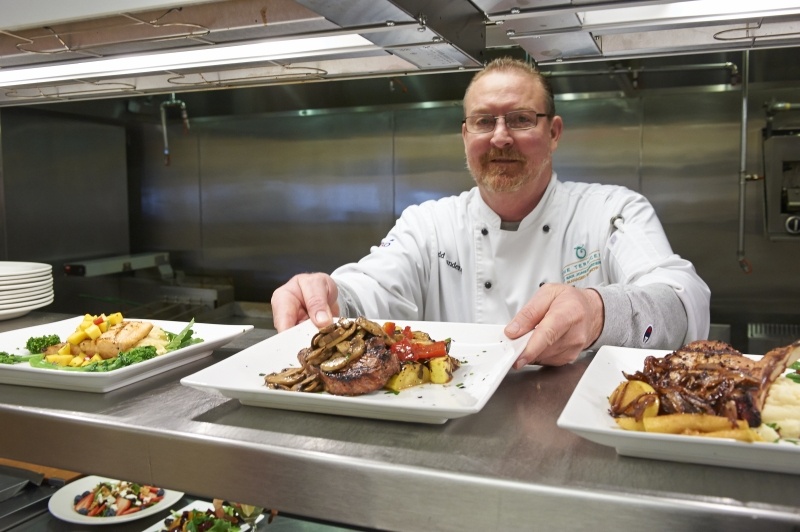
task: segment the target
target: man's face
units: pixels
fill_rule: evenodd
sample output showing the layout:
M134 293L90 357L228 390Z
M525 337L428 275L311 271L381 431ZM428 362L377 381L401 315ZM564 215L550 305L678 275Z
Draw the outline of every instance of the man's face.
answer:
M511 130L507 128L503 119L498 119L492 132L480 134L469 133L463 125L462 130L468 168L479 187L494 193L517 192L530 183L543 191L549 181L552 170L552 154L556 149L561 130L561 118L556 116L552 121L540 116L536 128L524 130ZM515 110L534 110L539 113L546 112L544 90L539 83L520 73L494 72L486 75L475 82L464 98L466 115L489 114L498 117Z

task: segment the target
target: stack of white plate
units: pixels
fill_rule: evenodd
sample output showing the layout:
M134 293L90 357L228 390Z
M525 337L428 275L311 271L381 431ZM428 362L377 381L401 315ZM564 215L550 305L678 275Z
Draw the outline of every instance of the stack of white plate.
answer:
M0 261L0 320L6 320L22 316L38 308L51 304L54 299L52 268L49 264L26 262L16 262Z

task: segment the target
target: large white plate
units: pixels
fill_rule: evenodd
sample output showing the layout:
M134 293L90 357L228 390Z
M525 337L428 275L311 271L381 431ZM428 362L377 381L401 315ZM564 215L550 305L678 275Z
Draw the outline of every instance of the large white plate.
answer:
M36 303L26 303L25 305L10 309L0 310L0 321L7 320L23 316L34 310L48 305L52 303L54 299L52 296L49 300Z
M20 291L45 287L53 287L53 279L49 277L48 278L27 280L21 281L13 285L8 285L0 286L0 293L8 294L11 293L16 293Z
M52 296L54 292L52 286L51 287L47 287L21 291L22 292L11 294L6 294L0 293L0 304L6 304L24 302L32 302L38 299L41 299L47 296Z
M436 339L452 338L450 354L463 362L461 368L455 372L453 380L445 385L428 384L407 389L397 394L381 391L355 397L336 396L325 393L307 393L268 389L264 385L264 375L292 366L298 367L297 352L309 345L317 330L309 320L299 325L256 344L216 364L182 379L181 384L218 393L226 397L238 399L242 404L254 406L359 417L438 424L480 411L492 395L527 342L529 335L513 341L504 336L502 325L465 324L432 322L398 321L396 325L426 332ZM373 320L381 324L385 320Z
M253 328L253 325L226 325L195 323L193 327L195 337L203 339L203 342L186 347L149 360L108 372L89 373L35 368L25 363L13 365L0 364L0 383L100 393L107 392L142 380L207 356L216 348L228 343L237 336ZM80 316L56 322L0 333L0 350L13 355L28 355L25 345L30 337L58 334L62 340L72 333L84 317ZM146 320L172 333L178 333L188 324L184 322Z
M208 502L206 501L198 500L178 510L172 510L173 513L181 514L186 511L200 511L204 512L213 508L213 503ZM163 532L167 530L167 525L163 522L162 523L158 523L144 530L143 532ZM250 528L249 524L243 523L240 526L240 532L247 532ZM261 522L265 517L263 513L257 520L257 522Z
M75 496L94 489L100 482L119 482L117 480L96 476L87 476L72 482L62 487L50 498L48 505L50 512L56 517L66 522L88 525L112 525L137 520L158 513L169 510L171 506L183 497L183 493L169 490L165 490L163 499L155 504L138 512L115 517L91 517L82 515L74 510L74 502Z
M769 443L765 442L749 443L717 438L625 431L618 427L609 413L608 397L617 385L624 380L622 372L632 373L643 368L644 359L650 355L661 357L671 351L647 350L605 346L599 350L585 372L557 421L557 426L571 431L591 441L615 448L618 454L626 456L786 473L800 474L800 446L789 443Z
M44 295L37 296L33 299L28 300L21 303L19 302L5 302L7 301L0 302L0 310L19 309L17 308L24 307L42 304L48 304L52 302L54 298L54 294L51 292Z
M0 277L0 289L4 290L9 289L13 289L20 285L49 280L52 281L54 277L49 273L45 274L38 274L21 276L5 277Z
M52 273L52 266L44 263L5 261L0 261L0 278L7 279L24 278L26 277Z

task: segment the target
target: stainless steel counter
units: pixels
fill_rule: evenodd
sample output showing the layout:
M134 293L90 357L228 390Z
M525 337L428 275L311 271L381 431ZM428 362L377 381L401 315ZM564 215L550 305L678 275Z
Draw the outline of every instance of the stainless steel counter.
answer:
M800 478L792 475L619 457L612 448L597 445L556 427L556 420L590 360L588 356L565 368L531 368L509 374L482 412L441 425L422 425L341 417L242 406L236 401L181 386L178 380L275 333L255 328L205 359L136 384L103 395L0 384L0 456L67 469L151 483L201 496L255 503L297 515L360 527L395 530L592 529L603 530L754 530L797 530L800 526ZM0 331L53 321L65 316L37 313L0 324Z

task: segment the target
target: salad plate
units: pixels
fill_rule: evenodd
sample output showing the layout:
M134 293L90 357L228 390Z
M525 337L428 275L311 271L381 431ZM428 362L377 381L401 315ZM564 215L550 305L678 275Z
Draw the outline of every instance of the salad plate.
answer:
M206 501L198 500L178 510L171 510L172 513L180 515L184 512L191 511L195 511L204 512L208 510L213 510L213 504ZM165 522L160 522L144 530L143 532L163 532L167 530L167 526ZM239 526L240 532L247 532L250 528L249 524L244 523ZM262 514L257 520L257 524L260 522L266 517Z
M631 373L641 369L647 356L664 356L672 351L651 350L604 346L597 353L579 382L557 421L558 426L596 443L614 448L619 455L662 460L796 474L800 474L800 445L788 442L758 442L748 443L727 439L682 435L649 433L623 430L619 427L609 413L608 397L624 379L622 372Z
M0 261L0 279L21 279L40 276L50 276L52 273L52 266L44 263L5 261Z
M36 368L25 362L17 364L0 364L0 383L88 392L103 393L131 384L210 355L213 350L228 343L236 337L252 329L253 325L224 325L201 323L195 323L192 328L194 337L204 341L156 357L148 360L107 372L85 372ZM11 355L26 355L30 354L25 347L28 338L56 334L63 340L72 333L83 319L83 315L61 321L0 333L0 352L5 352ZM171 333L179 333L187 326L187 322L152 320L141 320L152 323ZM129 321L137 321L132 318L125 318Z
M108 517L86 516L75 511L74 506L75 497L87 491L91 491L102 482L108 482L115 483L120 481L98 476L85 476L62 487L49 499L48 508L50 513L59 519L71 523L86 525L114 525L141 519L158 513L166 511L183 497L184 493L164 489L164 498L155 504L137 512L119 516Z
M182 379L181 384L240 400L242 404L261 407L388 420L437 424L479 412L491 397L526 344L530 333L516 340L510 340L503 334L504 326L497 325L407 321L397 320L397 327L410 326L412 330L424 331L437 340L451 339L450 355L461 361L461 367L453 373L453 380L447 384L426 384L406 389L396 393L382 390L355 397L336 396L325 393L308 393L268 389L264 383L264 375L292 366L299 367L297 353L303 348L308 347L318 330L309 320L256 344L220 362ZM385 320L372 320L382 325Z

